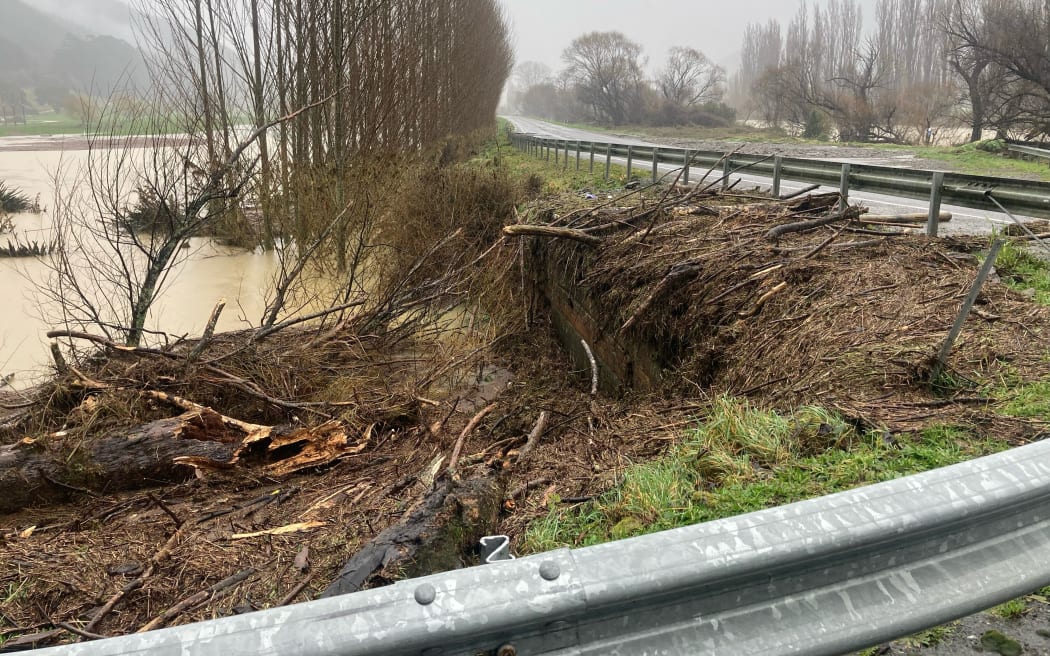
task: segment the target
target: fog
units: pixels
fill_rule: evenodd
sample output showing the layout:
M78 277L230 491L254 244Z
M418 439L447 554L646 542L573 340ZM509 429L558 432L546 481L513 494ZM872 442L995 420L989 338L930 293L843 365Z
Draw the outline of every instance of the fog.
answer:
M741 40L748 23L777 19L785 26L801 4L799 0L643 0L502 0L511 21L518 62L539 61L556 70L561 69L561 53L576 36L593 31L617 30L643 46L652 70L660 68L670 46L686 46L697 48L730 71L737 67ZM858 0L867 21L873 14L876 0Z

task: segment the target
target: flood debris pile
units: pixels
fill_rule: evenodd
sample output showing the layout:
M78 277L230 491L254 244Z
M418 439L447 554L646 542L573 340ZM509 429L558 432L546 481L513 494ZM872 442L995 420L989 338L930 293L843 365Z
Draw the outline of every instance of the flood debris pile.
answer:
M904 430L947 417L987 421L988 412L970 410L989 401L979 389L1002 375L1037 381L1050 373L1040 345L1050 333L1050 312L993 278L984 287L940 378L931 381L932 364L973 282L989 239L929 239L914 230L913 217L872 217L864 207L843 207L837 194L815 194L783 201L709 191L662 195L628 205L622 203L555 215L537 213L533 221L540 224L508 227L508 234L537 234L536 261L557 279L573 281L575 297L593 305L597 348L606 340L648 345L665 372L664 383L669 394L747 396L769 407L789 410L803 404L821 404L872 425Z
M571 367L550 340L521 329L528 339L499 332L497 322L463 300L465 289L497 295L500 284L520 285L516 241L485 245L493 266L462 277L437 269L442 286L404 285L403 298L351 307L316 322L211 335L152 346L128 347L96 334L56 329L55 378L31 390L0 390L0 559L7 565L0 574L6 599L0 622L4 648L19 649L170 626L355 590L476 562L473 550L481 536L498 532L501 518L541 481L557 479L566 494L591 494L597 472L614 473L623 458L655 455L682 424L668 421L657 405L641 421L636 410L612 401L603 406L577 385ZM619 425L596 445L588 421L595 427ZM675 424L654 434L647 428L657 423Z

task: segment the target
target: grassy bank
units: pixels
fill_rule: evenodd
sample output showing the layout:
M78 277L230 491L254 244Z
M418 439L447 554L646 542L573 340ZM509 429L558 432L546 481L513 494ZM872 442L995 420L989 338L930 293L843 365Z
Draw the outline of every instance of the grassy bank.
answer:
M604 176L605 158L596 156L592 172L588 153L581 153L578 169L575 153L571 151L568 163L562 158L556 163L552 149L550 160L522 152L512 145L507 134L507 121L500 120L498 138L487 143L480 156L489 162L498 162L512 179L524 181L532 195L549 195L573 192L592 193L622 189L628 181L626 167L615 164L611 164L608 180ZM632 173L631 179L641 180L645 172L636 168Z
M121 136L151 134L171 134L183 132L184 127L174 116L169 119L146 115L141 118L130 118L124 119L108 118L100 125L93 123L86 127L82 119L66 114L27 115L25 124L0 124L0 137L35 137L42 136L98 134L104 136Z
M83 123L80 119L64 114L47 114L45 115L30 115L26 117L27 122L23 124L0 124L0 137L25 136L42 136L62 134L83 134L85 130Z
M525 551L543 551L564 546L577 547L718 519L803 500L942 467L1006 449L1008 442L979 436L964 428L948 425L933 427L914 434L890 436L878 431L862 432L834 413L818 407L805 407L788 414L755 408L747 400L725 397L715 400L708 416L683 435L681 442L660 459L627 467L619 484L590 503L566 507L554 502L548 514L530 526L523 546Z

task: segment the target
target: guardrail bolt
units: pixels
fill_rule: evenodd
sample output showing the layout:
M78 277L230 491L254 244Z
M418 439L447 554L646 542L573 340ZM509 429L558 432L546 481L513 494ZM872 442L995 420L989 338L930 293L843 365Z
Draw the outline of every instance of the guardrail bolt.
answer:
M496 656L517 656L517 650L513 645L508 643L500 646L496 652Z
M415 600L421 605L428 605L434 602L436 598L436 590L432 584L424 583L417 587L414 593Z
M548 581L553 581L559 578L560 574L560 567L555 561L545 561L540 565L539 572L541 577Z

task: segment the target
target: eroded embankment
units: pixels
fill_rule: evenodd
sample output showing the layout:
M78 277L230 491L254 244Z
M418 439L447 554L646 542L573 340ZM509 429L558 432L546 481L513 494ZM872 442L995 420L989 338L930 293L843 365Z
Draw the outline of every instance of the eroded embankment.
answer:
M947 363L946 375L930 381L932 363L974 279L987 239L932 239L897 228L872 227L860 209L838 210L836 194L780 202L709 194L633 206L571 212L547 224L598 239L591 244L570 238L553 240L534 237L533 258L538 283L551 306L554 322L582 369L589 365L578 340L587 340L598 360L602 380L608 387L661 388L673 393L747 396L765 406L789 410L801 405L819 404L875 426L906 430L941 420L972 421L989 430L1031 436L1036 430L982 406L993 400L977 389L1004 378L1036 382L1050 375L1050 366L1040 345L1050 332L1050 310L995 278L983 288Z

